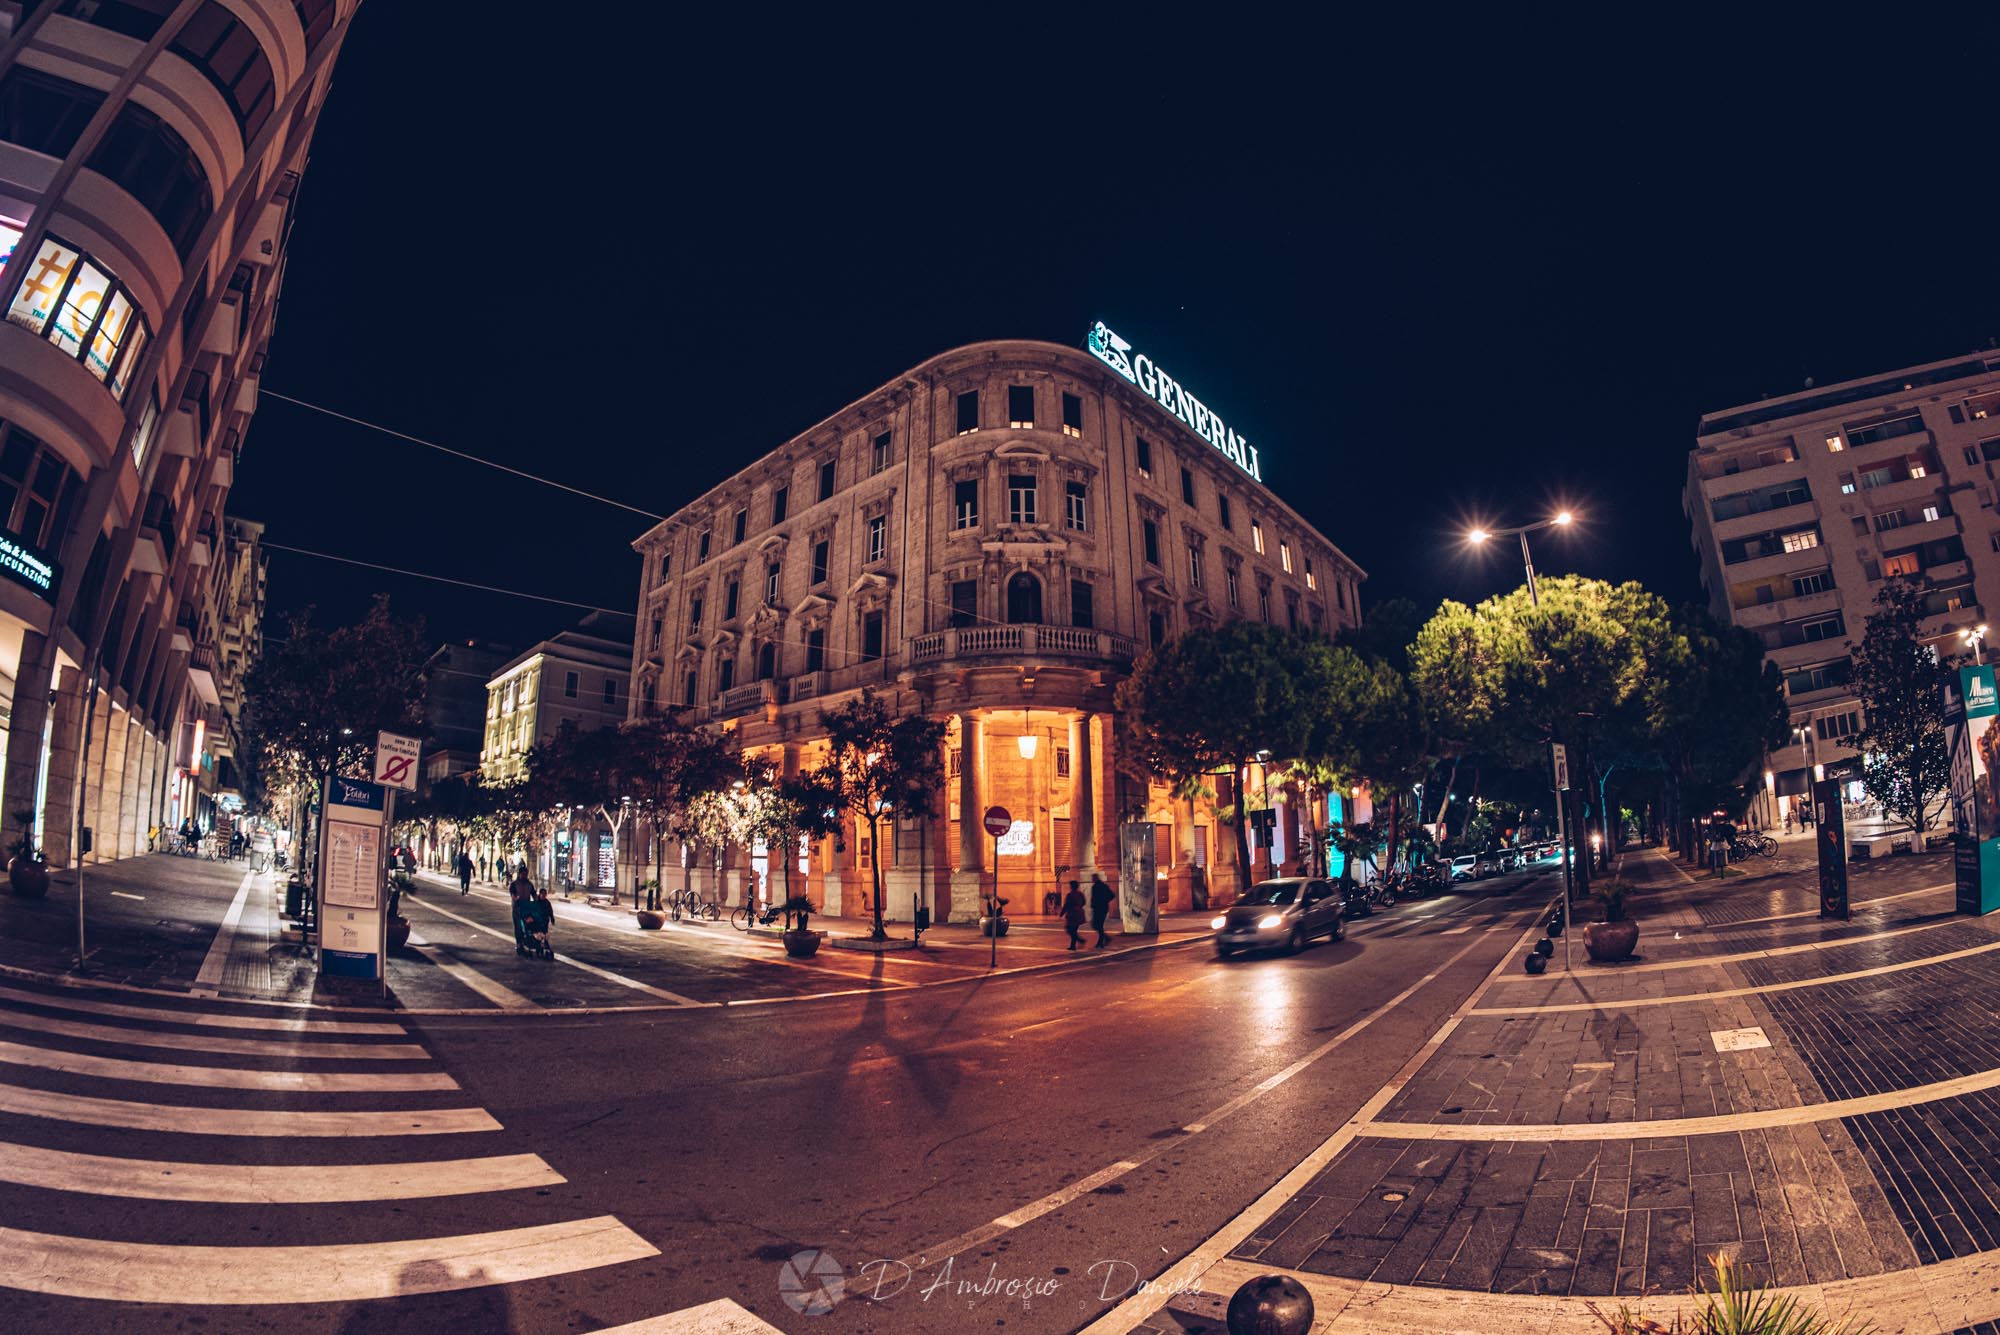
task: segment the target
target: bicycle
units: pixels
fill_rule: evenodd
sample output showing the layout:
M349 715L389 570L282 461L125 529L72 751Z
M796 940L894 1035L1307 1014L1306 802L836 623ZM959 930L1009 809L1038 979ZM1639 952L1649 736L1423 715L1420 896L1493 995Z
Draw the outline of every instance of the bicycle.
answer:
M718 920L720 916L719 906L713 900L704 900L691 890L680 890L669 893L666 902L667 907L675 919L679 920L683 914L692 920L706 919L712 921Z
M738 930L746 932L750 931L753 925L768 927L780 917L783 909L780 905L774 903L762 909L754 909L749 905L738 907L731 915L731 925Z

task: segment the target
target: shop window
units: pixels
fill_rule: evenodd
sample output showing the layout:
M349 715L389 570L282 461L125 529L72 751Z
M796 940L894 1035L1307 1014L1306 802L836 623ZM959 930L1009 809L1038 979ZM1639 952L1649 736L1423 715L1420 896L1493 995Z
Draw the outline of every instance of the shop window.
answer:
M8 320L50 341L66 354L80 361L121 400L129 387L132 368L136 368L151 333L128 292L86 254L52 234L45 237L8 311Z

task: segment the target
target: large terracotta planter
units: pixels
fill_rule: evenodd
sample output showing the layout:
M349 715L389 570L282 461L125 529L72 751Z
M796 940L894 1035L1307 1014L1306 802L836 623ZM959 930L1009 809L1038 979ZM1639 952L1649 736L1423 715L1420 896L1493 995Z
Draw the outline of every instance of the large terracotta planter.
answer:
M1008 934L1010 926L1010 920L1004 916L997 918L997 934L995 930L996 919L989 915L980 919L981 927L981 934L990 937L997 935L1003 937Z
M388 948L393 952L402 950L407 944L411 931L411 922L405 917L396 917L389 920L387 928Z
M1637 921L1626 919L1621 921L1587 924L1583 934L1587 951L1594 962L1607 964L1620 962L1630 957L1635 950L1639 932Z
M822 934L814 930L795 930L784 932L782 937L787 954L799 958L809 958L815 955L821 943Z
M9 863L8 872L10 888L15 895L26 898L41 898L46 896L49 886L49 876L46 863L40 859L24 855L16 855Z
M660 930L665 926L666 916L663 912L642 909L635 912L638 924L642 930Z

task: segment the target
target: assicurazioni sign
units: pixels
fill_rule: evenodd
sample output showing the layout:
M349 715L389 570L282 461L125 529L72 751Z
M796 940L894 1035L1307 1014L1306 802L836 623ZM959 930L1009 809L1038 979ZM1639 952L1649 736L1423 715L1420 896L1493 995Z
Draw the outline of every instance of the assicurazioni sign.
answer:
M0 532L0 576L20 585L44 600L51 600L57 573L57 565L10 533Z
M1197 398L1143 354L1132 355L1132 345L1099 321L1087 336L1088 351L1149 396L1253 479L1262 482L1258 451L1229 427Z

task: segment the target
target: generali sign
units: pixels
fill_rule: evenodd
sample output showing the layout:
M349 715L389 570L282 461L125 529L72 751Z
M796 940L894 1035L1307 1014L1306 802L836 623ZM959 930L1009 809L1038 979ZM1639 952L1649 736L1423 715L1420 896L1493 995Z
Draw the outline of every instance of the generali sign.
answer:
M1133 354L1133 346L1101 322L1097 323L1088 335L1087 346L1091 353L1149 396L1252 478L1262 483L1258 451L1223 422L1216 414L1142 353Z

